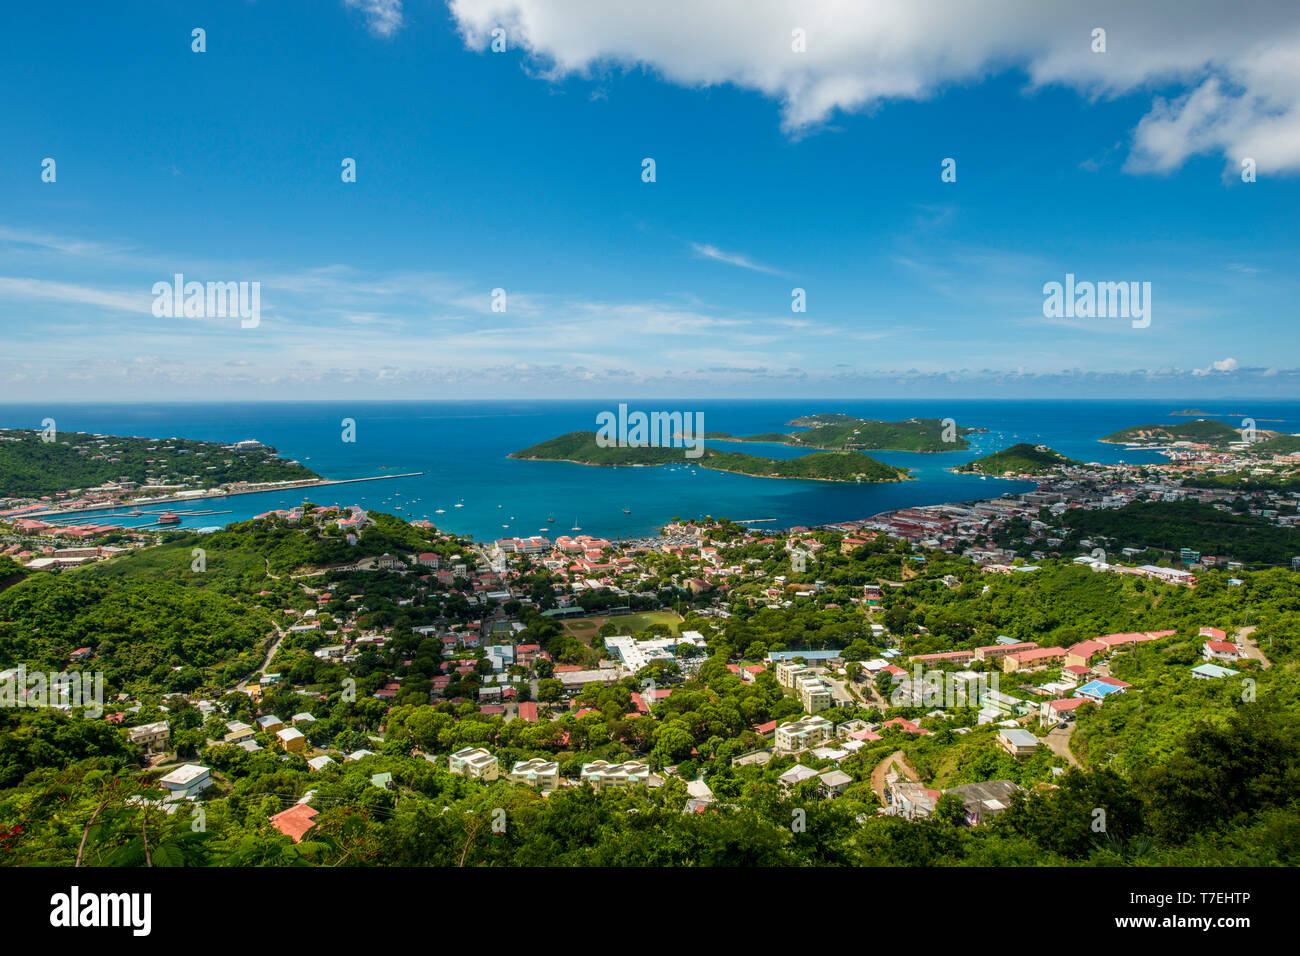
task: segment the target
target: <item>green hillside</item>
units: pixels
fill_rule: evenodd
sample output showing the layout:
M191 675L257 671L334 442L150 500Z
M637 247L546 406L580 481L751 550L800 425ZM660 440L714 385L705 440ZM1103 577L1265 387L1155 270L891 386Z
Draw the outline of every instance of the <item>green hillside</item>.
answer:
M1050 448L1024 443L1020 443L1006 449L983 457L958 467L955 471L995 475L1001 475L1007 473L1032 475L1050 472L1062 467L1082 465L1080 461L1066 457Z
M1241 431L1219 421L1210 419L1199 419L1194 421L1178 424L1162 425L1152 424L1135 426L1121 430L1102 438L1102 442L1120 444L1159 444L1177 441L1186 441L1222 445L1242 440Z
M93 487L109 482L129 481L144 484L151 478L162 484L212 487L234 481L271 482L314 479L320 477L303 466L278 458L272 448L236 452L216 443L171 438L163 439L96 435L76 432L57 432L54 442L43 442L39 432L30 430L0 430L0 496L37 496Z
M982 429L952 425L954 441L943 441L945 427L943 419L911 419L895 422L862 419L840 414L797 417L786 424L808 430L794 433L769 433L747 436L734 436L724 432L709 433L708 437L731 441L779 443L792 446L834 450L894 450L918 452L940 452L964 450L970 447L964 436Z
M1300 554L1300 530L1276 526L1262 518L1228 512L1197 502L1135 502L1117 510L1072 509L1062 517L1066 525L1086 537L1102 536L1122 547L1154 548L1171 551L1187 548L1205 554L1237 559L1250 564L1288 565L1292 557Z

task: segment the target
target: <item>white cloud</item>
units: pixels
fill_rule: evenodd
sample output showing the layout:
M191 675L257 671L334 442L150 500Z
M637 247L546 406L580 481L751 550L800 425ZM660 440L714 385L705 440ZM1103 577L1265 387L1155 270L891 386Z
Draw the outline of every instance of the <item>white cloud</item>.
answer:
M757 263L743 254L726 252L711 244L691 243L692 248L697 256L764 273L780 275L779 271L770 267Z
M366 17L368 29L377 36L386 38L394 36L404 23L402 0L343 0L348 9L361 9Z
M1300 5L1291 0L1242 0L1229 5L1212 0L1094 0L1085 5L1022 0L873 0L867 4L830 0L661 0L652 4L581 0L449 0L449 7L468 46L482 50L496 26L506 27L513 45L527 49L541 65L543 76L596 75L610 68L650 68L671 82L693 87L732 84L780 100L784 130L795 136L826 122L837 111L859 111L891 99L923 99L950 85L973 82L1013 68L1025 71L1032 87L1063 83L1091 99L1156 89L1174 93L1172 99L1157 99L1138 126L1127 168L1133 172L1165 172L1197 154L1221 153L1232 166L1245 156L1256 159L1260 173L1300 170ZM1107 52L1092 52L1092 30L1106 29ZM791 36L795 28L806 30L806 52L793 52Z
M1212 361L1210 365L1203 369L1193 369L1192 374L1196 376L1203 376L1212 374L1216 372L1223 373L1228 373L1237 371L1240 367L1238 361L1232 357L1228 357L1221 360Z
M138 293L101 289L69 283L22 277L0 277L0 298L33 299L58 302L75 306L91 306L115 312L137 312L148 314L152 306L153 296L142 291Z

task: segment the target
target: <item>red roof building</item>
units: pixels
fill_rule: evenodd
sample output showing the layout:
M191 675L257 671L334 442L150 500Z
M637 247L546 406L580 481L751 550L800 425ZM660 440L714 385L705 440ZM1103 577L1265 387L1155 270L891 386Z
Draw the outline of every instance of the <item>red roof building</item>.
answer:
M270 821L275 828L292 839L294 843L299 843L303 838L314 826L318 811L305 804L300 804L271 817Z

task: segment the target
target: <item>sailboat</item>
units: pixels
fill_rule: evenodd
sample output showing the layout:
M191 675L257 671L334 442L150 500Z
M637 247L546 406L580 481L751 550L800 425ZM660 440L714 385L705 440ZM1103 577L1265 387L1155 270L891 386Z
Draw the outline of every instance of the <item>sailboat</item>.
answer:
M575 525L569 530L576 531L582 531L581 527L577 524L577 519L575 516Z
M555 519L553 516L548 516L548 518L546 519L548 523L554 523Z
M459 502L454 505L455 508L463 508L463 497Z
M623 510L624 515L625 514L630 514L631 512L630 507L626 506L625 506Z

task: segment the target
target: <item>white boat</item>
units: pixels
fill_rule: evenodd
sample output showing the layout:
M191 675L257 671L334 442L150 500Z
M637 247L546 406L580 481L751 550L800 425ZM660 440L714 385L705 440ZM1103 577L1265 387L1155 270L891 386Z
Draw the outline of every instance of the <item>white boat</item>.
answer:
M436 509L435 513L438 514L442 514L446 513L444 509L438 508L440 509Z

